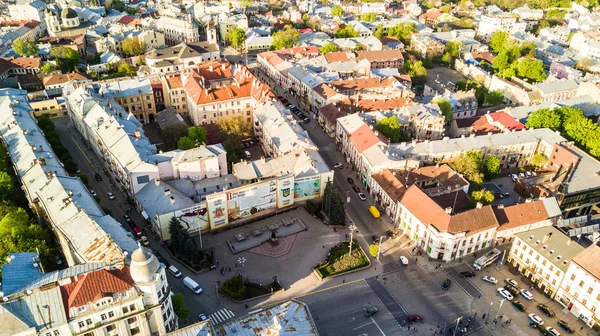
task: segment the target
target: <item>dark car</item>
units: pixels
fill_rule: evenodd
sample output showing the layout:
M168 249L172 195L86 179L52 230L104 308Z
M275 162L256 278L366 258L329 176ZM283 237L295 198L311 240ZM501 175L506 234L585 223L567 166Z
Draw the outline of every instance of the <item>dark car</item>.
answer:
M360 191L361 191L359 187L355 185L352 185L353 192L354 191L358 193L360 193Z
M558 325L564 329L568 333L574 333L574 328L569 325L566 321L560 320L557 323Z
M353 179L350 177L348 177L347 180L349 184L353 185L354 183Z
M305 123L309 123L310 122L310 118L306 117L305 117L301 120Z
M519 301L516 300L511 302L517 309L523 312L526 311L525 305Z
M515 297L519 296L519 290L517 288L510 285L506 285L503 287Z
M374 307L364 308L364 315L367 317L369 317L373 315L378 312L378 308Z
M394 230L388 230L386 231L386 235L390 238L395 238L399 233L400 232L396 229Z
M500 194L500 198L502 199L510 197L510 193L506 192L504 192Z
M102 178L100 174L96 173L95 172L95 177L96 181L100 182L101 180L102 182Z
M460 272L460 276L464 278L473 277L477 276L476 275L475 272L471 271L463 271L465 272Z
M423 322L423 318L419 315L415 315L417 314L413 315L409 315L407 318L407 321L410 322L414 323L417 322Z
M374 244L378 244L380 240L380 237L375 235L373 235L372 238L372 240Z
M446 279L443 284L442 287L443 290L448 290L451 284L451 280L450 279Z
M555 315L554 311L547 306L543 304L541 304L537 305L538 310L539 309L543 312L548 316L550 317L554 317Z

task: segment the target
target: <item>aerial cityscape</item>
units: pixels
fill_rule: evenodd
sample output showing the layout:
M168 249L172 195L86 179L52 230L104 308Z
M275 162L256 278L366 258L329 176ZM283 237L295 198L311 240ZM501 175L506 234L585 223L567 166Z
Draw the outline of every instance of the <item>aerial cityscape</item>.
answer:
M355 2L321 0L0 0L0 336L301 336L600 335L600 3L596 0L359 0Z

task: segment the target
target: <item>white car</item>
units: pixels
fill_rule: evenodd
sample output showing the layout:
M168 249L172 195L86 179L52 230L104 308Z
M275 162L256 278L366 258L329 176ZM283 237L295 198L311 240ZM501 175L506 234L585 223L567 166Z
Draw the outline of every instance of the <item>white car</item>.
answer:
M533 298L533 297L532 293L527 290L523 289L521 289L520 292L522 296L528 300L532 300Z
M513 300L514 296L513 298L512 294L505 289L501 287L497 289L497 291L501 296L510 301L511 300Z
M114 194L111 192L107 192L108 197L110 200L114 200L115 198Z
M514 280L510 278L506 278L504 282L507 284L512 286L516 288L520 288L519 287L518 283Z
M528 171L525 172L525 173L527 177L531 177L532 176L532 172Z
M528 315L529 319L533 322L539 325L543 325L544 323L544 321L537 315L533 313L532 313Z
M92 196L96 196L97 195L95 191L93 190L95 189L90 189L89 191Z
M520 174L519 172L519 177L521 178L525 178L525 174L521 172Z
M547 327L546 330L547 331L553 335L555 336L559 336L561 335L555 328L551 327Z
M334 168L341 169L343 168L343 163L341 162L337 162L334 166Z
M518 175L514 174L512 174L511 177L512 181L515 182L517 181L518 177Z
M400 260L403 265L408 265L408 259L404 256L400 256Z
M358 197L361 201L365 201L367 200L366 196L362 193L358 193Z
M498 280L493 277L489 276L483 276L482 280L493 284L497 284Z

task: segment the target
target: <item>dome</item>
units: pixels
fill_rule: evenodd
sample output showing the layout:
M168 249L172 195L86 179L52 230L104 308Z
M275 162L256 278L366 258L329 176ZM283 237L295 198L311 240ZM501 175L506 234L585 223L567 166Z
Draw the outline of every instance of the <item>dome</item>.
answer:
M61 13L61 17L64 19L70 19L77 18L78 16L76 12L71 8L64 8Z
M131 278L136 282L144 283L152 281L160 269L160 264L158 260L151 251L150 249L141 246L133 252L131 256L131 261L130 268Z

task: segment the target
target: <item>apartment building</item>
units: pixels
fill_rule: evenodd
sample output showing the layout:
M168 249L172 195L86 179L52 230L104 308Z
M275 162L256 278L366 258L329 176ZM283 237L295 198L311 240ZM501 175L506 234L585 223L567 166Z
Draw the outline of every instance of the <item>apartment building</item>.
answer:
M502 31L510 34L517 33L525 33L528 24L519 20L517 15L506 14L502 13L503 14L489 14L481 15L476 36L486 43L489 43L492 34L497 31Z
M0 308L5 320L12 321L3 325L3 330L12 335L87 335L91 336L110 335L164 335L177 328L177 319L172 306L165 266L159 262L149 249L140 247L132 253L130 262L110 265L98 263L73 267L49 273L42 273L35 262L39 259L35 253L11 253L9 262L2 266L3 281L1 288L5 302Z
M507 263L514 267L524 276L531 280L535 286L552 298L555 297L568 269L576 256L583 252L584 248L575 241L553 226L546 226L541 228L517 233L508 256Z
M82 84L89 83L92 81L80 73L72 72L71 73L61 74L54 74L48 75L42 78L42 82L46 90L61 89L68 84Z
M126 79L120 78L117 80L113 80L101 82L95 82L92 86L101 97L109 99L115 102L121 106L127 114L131 113L140 122L145 123L154 121L157 114L154 93L150 79L146 78L134 78Z
M407 130L415 140L437 140L442 139L444 131L445 119L439 107L435 104L415 104L403 107L403 119L408 120Z
M44 12L46 5L43 1L39 0L27 0L23 1L17 1L8 5L8 13L11 20L16 21L30 21L34 20L40 22L44 22Z
M181 43L192 43L201 41L200 40L198 25L189 18L181 17L178 18L166 16L162 16L153 23L156 29L164 34L165 42L169 45L175 45Z
M161 77L163 91L165 104L166 107L174 108L174 111L181 115L188 115L186 100L186 92L181 79L181 74L168 74L168 75Z
M33 113L36 118L42 115L48 114L52 118L62 117L67 116L66 101L62 96L57 98L48 99L42 100L30 101L29 104L33 111Z
M404 58L400 50L383 50L379 51L358 51L356 56L356 60L359 61L365 58L370 64L372 69L379 69L390 68L399 69L404 66Z
M411 48L420 55L425 58L431 59L442 56L445 50L445 45L439 42L428 35L413 34L411 41Z
M567 100L575 96L578 90L579 84L573 80L559 80L559 81L543 83L537 84L537 89L541 96L541 100L545 102L548 101L550 102L563 100Z
M152 74L166 74L174 72L179 72L186 69L195 67L205 61L213 59L211 52L206 53L205 50L196 44L181 43L171 47L160 49L153 49L145 55L146 64Z

